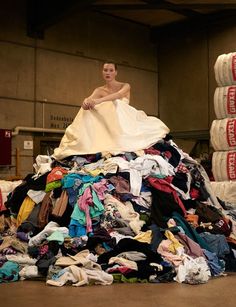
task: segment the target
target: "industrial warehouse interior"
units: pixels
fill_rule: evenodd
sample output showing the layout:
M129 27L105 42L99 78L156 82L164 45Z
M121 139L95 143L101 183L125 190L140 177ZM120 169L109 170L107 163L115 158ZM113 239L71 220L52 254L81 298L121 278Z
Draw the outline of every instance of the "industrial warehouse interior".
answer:
M236 1L184 0L69 0L10 0L1 2L0 15L0 279L0 301L6 307L21 303L25 306L78 306L166 306L235 306L236 295L236 149Z

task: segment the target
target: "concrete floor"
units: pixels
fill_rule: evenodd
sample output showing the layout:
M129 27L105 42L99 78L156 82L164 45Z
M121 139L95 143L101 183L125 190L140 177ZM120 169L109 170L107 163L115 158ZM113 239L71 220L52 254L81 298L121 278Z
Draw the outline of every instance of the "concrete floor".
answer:
M191 285L174 283L164 284L114 284L110 286L87 286L78 288L70 286L64 286L60 288L50 286L46 286L44 282L40 281L21 281L8 284L0 284L0 305L3 307L48 307L46 306L55 307L86 307L94 306L99 307L119 307L123 306L132 307L139 307L143 306L152 307L175 307L179 306L184 307L236 307L236 274L230 274L226 277L223 277L211 279L207 284L199 285Z

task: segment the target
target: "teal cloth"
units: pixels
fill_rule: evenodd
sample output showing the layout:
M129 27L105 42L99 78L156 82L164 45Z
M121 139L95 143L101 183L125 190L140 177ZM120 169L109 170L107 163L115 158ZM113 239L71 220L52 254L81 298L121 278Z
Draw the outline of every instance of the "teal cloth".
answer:
M4 283L17 281L19 278L19 266L16 262L10 261L6 261L0 269L0 283Z
M99 199L95 191L93 189L92 192L93 206L89 206L89 210L91 219L92 219L101 215L104 211L104 207L100 200ZM80 210L79 206L76 204L72 213L71 218L78 221L81 225L86 225L86 219L85 212ZM82 188L80 188L78 197L80 197L82 195L86 188L92 185L92 183L85 183Z
M58 230L54 231L48 238L47 236L47 241L57 241L61 246L64 242L65 235L61 232Z
M100 181L103 177L102 176L98 176L94 177L90 175L84 175L72 173L63 177L61 181L62 183L63 188L70 188L74 187L75 181L79 179L80 180L84 183L92 183Z

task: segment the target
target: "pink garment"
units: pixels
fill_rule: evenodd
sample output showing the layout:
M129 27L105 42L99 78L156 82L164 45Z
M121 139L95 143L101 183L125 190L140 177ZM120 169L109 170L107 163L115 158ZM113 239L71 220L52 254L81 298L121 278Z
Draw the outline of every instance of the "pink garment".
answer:
M90 187L87 187L84 192L83 195L80 196L78 200L78 205L81 211L85 212L86 220L86 227L87 233L92 232L92 221L90 216L89 207L93 205L93 200L91 191Z
M108 273L110 273L110 274L119 272L123 274L126 274L133 271L133 270L125 266L116 266L109 268L105 271Z
M107 180L105 179L100 180L102 181L97 182L92 185L92 188L96 193L99 199L100 200L104 200L105 198L105 192L108 190L107 185Z
M172 243L172 241L168 239L166 240L162 240L158 247L157 252L166 260L172 263L173 263L173 265L177 267L178 266L182 263L183 258L179 255L174 254L169 251L169 247Z
M3 202L2 192L1 191L1 187L0 189L0 212L6 210L7 210Z

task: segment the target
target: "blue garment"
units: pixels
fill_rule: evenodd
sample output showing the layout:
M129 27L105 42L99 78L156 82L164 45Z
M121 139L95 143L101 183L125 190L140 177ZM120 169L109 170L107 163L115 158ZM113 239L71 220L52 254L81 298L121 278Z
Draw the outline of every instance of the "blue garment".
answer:
M204 249L203 248L204 255L205 255L207 259L208 265L210 269L212 276L217 276L224 272L225 268L224 261L220 260L219 259L216 254L208 251Z
M70 188L66 188L66 189L68 196L68 201L70 206L74 207L75 204L77 200L77 190L76 190L72 187Z
M208 232L204 232L199 234L203 239L210 247L212 251L213 252L220 258L224 258L225 255L230 253L230 249L225 236L220 234L213 234Z
M58 272L53 274L52 276L52 280L56 281L60 280L58 279L67 272L68 272L68 268L67 267L63 269Z
M164 240L164 236L160 229L161 228L156 225L156 224L151 224L148 228L152 230L152 233L151 246L152 251L157 252L157 249L162 240Z
M71 220L68 229L69 227L69 233L70 237L80 237L86 235L86 227L82 225L76 220L72 218Z

